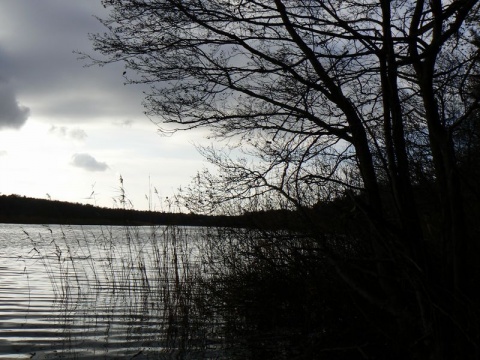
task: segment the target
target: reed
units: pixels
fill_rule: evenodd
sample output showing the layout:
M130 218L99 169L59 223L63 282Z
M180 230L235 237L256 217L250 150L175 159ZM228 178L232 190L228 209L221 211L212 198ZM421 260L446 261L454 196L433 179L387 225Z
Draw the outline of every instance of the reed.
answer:
M197 307L195 298L201 295L197 280L200 276L199 247L198 230L182 227L103 227L100 235L88 232L83 226L80 231L65 225L58 234L51 229L49 238L27 234L32 244L30 261L41 262L50 281L55 299L55 306L63 316L57 320L63 322L64 328L75 328L72 319L78 322L77 326L95 333L95 337L108 341L122 333L124 343L119 346L125 351L172 358L185 358L194 353L205 354L213 341L207 341L207 329ZM68 334L63 352L72 354L77 351L76 344L82 341L82 334L76 336L78 341L72 342L72 334ZM199 355L195 358L209 358Z
M78 358L93 358L80 344L90 341L102 342L109 353L124 357L174 359L290 359L307 354L316 354L315 350L325 341L332 343L331 336L349 320L349 330L355 330L352 312L344 303L335 300L344 289L332 280L332 271L323 259L321 250L312 238L286 231L263 231L255 229L166 227L104 227L98 236L84 227L79 231L68 226L62 228L59 235L50 230L51 238L32 242L35 261L41 261L49 278L57 300L55 305L63 315L57 320L64 323L65 335L63 353ZM80 334L68 330L80 327L86 331Z

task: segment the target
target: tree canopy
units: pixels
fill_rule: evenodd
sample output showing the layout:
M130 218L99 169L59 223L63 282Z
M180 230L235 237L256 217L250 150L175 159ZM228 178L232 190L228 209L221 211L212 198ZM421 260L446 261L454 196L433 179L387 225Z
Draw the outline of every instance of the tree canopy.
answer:
M467 225L462 180L458 159L462 146L462 131L474 122L480 99L474 79L479 75L478 48L474 41L477 35L479 3L475 0L378 0L276 0L272 1L228 0L104 0L103 5L110 9L110 17L101 20L107 30L104 34L91 34L95 49L105 57L90 58L93 63L101 65L119 61L125 64L127 82L151 85L145 99L146 111L165 132L207 127L216 139L225 141L228 147L243 150L245 158L235 160L211 148L201 151L222 170L220 177L207 174L196 182L202 196L200 206L215 205L227 200L254 199L270 192L301 210L339 194L349 194L356 207L365 218L372 235L372 252L377 260L376 275L383 293L379 300L342 272L341 277L367 299L393 314L407 339L410 335L401 313L406 305L394 295L400 284L395 277L399 274L411 284L408 303L423 321L423 335L430 336L433 323L444 329L454 326L455 346L440 345L450 333L442 330L436 341L446 359L465 344L455 337L468 327L458 313L460 299L468 298L467 269L471 232ZM418 284L438 284L443 278L450 297L440 307L450 320L438 320L434 303L430 312L421 310L436 291ZM434 220L429 219L416 192L426 183L436 210Z

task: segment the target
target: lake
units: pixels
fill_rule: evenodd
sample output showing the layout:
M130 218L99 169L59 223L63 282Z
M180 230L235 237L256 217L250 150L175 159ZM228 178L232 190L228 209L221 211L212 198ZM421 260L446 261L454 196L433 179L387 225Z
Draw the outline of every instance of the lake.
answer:
M0 359L276 359L291 359L316 346L326 335L325 320L330 316L336 324L338 317L324 300L328 294L336 294L338 286L331 282L317 240L295 233L236 228L159 226L152 227L29 225L0 224ZM337 304L334 298L329 304Z
M207 331L200 319L188 324L195 316L191 302L195 290L192 280L199 269L199 228L173 227L57 226L0 224L0 359L110 359L185 358L196 359L221 358L219 350L220 338L212 332L211 323Z

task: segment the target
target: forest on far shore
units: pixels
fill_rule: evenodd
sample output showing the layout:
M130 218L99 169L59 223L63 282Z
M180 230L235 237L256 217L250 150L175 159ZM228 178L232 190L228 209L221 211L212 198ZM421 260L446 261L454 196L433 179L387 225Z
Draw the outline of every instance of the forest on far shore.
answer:
M145 211L129 209L99 207L87 204L74 203L52 200L31 198L17 195L0 195L0 223L35 224L59 224L82 225L169 225L202 226L251 227L284 228L293 228L302 226L300 219L294 212L286 210L274 210L258 212L248 212L238 216L216 215L202 215L190 213L149 211Z
M16 195L1 195L0 200L0 223L49 224L94 225L179 225L202 226L225 224L226 225L235 225L235 219L222 216L218 217L180 213L174 213L151 211L144 211L129 209L98 207L93 205L74 203L52 200L32 198Z

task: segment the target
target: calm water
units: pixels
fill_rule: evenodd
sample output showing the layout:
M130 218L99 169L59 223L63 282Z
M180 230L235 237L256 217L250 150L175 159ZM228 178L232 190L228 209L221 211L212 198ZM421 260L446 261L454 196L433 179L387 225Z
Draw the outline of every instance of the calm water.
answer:
M141 227L135 228L87 226L52 226L0 224L0 359L107 359L124 358L128 359L219 358L215 335L203 333L201 326L189 327L182 323L184 309L188 307L189 295L198 290L188 288L200 266L198 262L198 229L192 228ZM189 313L190 320L195 314Z

